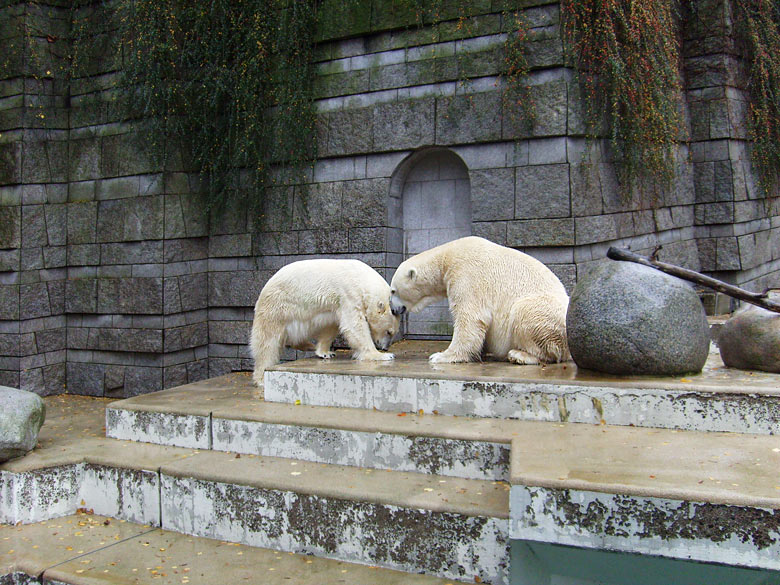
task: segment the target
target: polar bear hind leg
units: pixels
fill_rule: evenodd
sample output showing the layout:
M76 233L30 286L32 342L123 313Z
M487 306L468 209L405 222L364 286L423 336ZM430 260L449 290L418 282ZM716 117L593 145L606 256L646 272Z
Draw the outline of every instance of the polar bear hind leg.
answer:
M253 381L258 386L263 386L263 377L265 369L279 362L281 351L285 341L285 333L284 328L281 324L275 323L264 323L259 319L256 312L250 337L250 347L252 356L254 360L254 366Z
M512 349L506 354L509 361L523 365L558 363L570 359L568 348L565 323L567 305L560 298L550 295L537 295L519 299L513 304L510 316L512 324Z

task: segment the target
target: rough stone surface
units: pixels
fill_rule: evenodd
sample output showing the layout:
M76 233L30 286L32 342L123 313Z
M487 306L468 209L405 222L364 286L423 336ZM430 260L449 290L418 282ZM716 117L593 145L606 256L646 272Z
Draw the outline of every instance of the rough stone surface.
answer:
M2 407L0 411L0 462L23 455L34 448L37 443L38 433L45 419L45 404L39 396L30 392L4 386L0 386L0 403Z
M709 330L703 307L692 287L680 280L648 267L626 262L611 262L603 264L579 282L572 293L567 318L568 339L572 357L579 367L620 375L648 374L653 375L673 375L700 371L706 362L709 346Z
M724 363L728 366L734 368L780 373L780 314L751 305L737 313L722 326L718 339L719 350Z

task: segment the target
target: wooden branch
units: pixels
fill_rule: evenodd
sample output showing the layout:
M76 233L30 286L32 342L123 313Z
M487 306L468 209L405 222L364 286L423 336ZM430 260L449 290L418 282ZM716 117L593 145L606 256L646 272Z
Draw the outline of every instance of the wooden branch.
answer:
M607 257L614 260L633 262L656 269L676 277L680 278L708 287L732 297L780 314L780 304L769 300L767 292L761 293L754 293L707 276L700 273L677 266L659 261L654 258L647 258L622 248L610 247L607 253Z

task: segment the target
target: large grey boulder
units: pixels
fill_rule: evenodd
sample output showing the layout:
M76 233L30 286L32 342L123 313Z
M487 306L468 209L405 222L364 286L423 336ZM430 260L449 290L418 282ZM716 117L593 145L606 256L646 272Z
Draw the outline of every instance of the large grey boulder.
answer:
M45 404L39 395L29 392L0 385L0 462L23 455L34 448L37 443L38 433L45 419Z
M750 304L747 308L738 312L722 325L717 339L720 352L724 364L733 368L780 373L780 314Z
M567 330L569 346L573 358L579 367L619 375L645 374L650 375L675 375L700 371L708 357L710 339L708 324L703 307L696 293L688 283L654 269L630 262L615 261L604 263L578 282L571 296L567 317Z

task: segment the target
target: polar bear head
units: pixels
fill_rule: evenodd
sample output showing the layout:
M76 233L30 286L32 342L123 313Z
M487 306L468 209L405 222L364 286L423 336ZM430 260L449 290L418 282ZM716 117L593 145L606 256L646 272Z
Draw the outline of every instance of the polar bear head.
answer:
M433 303L446 298L446 290L439 271L421 253L401 263L393 276L391 283L391 298L390 303L392 312L398 315L403 314L407 309L411 312L418 312Z
M383 351L388 349L399 328L399 317L392 312L389 303L380 299L374 303L368 302L366 308L366 320L369 326L372 339L376 348Z

